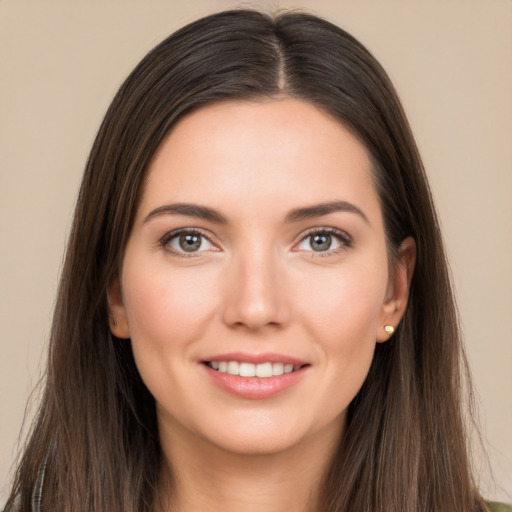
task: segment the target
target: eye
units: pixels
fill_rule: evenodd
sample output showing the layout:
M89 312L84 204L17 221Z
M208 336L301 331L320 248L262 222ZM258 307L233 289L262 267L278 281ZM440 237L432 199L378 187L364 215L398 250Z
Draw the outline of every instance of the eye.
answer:
M212 250L215 248L214 246L206 236L200 232L194 229L186 230L175 231L164 236L161 241L161 245L173 253L181 256L185 256L190 254Z
M326 229L317 230L310 232L305 236L297 246L298 250L305 251L311 251L319 253L336 253L343 248L351 246L351 237L343 232L333 228L324 228Z

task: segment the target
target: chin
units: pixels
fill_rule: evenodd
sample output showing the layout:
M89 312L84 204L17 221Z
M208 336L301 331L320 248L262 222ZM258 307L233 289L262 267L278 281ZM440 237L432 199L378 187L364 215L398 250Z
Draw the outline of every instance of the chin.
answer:
M316 424L306 421L304 417L298 418L282 417L258 416L242 421L230 421L216 426L210 425L209 429L203 431L202 436L204 440L222 450L240 455L273 455L304 446L308 442L325 435L326 431L332 428L339 432L341 428L339 420L325 425Z
M218 448L222 450L236 455L255 456L272 455L284 452L300 444L300 438L294 439L280 433L276 433L271 431L265 432L261 432L249 435L244 433L238 434L234 432L227 438L209 441Z

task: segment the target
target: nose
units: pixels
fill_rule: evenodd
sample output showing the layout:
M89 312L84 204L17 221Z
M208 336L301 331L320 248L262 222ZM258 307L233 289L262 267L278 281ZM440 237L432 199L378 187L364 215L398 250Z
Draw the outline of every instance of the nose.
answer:
M244 253L234 256L231 267L226 271L229 275L224 284L224 297L223 320L231 327L244 328L254 331L267 327L281 328L289 321L289 298L286 294L283 271L279 264L277 256L270 250L256 249L251 250L247 248Z

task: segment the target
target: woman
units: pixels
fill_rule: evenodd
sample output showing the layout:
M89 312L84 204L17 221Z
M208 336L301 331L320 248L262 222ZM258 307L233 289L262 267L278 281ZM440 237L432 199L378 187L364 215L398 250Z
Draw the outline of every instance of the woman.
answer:
M438 225L418 152L393 87L381 67L357 41L337 27L307 14L285 13L274 18L243 9L210 16L181 29L147 55L123 84L107 113L92 150L81 187L55 312L46 386L37 420L18 470L8 506L17 510L127 511L202 510L393 511L487 510L471 476L463 418L461 387L465 364Z

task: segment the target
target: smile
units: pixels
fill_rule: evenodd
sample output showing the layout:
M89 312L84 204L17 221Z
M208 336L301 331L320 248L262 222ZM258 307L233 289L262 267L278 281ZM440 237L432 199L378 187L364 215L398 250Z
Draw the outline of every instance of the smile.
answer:
M229 394L246 399L263 399L270 398L295 386L310 374L312 365L309 361L285 354L267 352L258 354L242 351L205 356L200 365L214 384Z
M228 361L209 361L204 364L218 372L241 377L250 377L269 378L291 373L300 369L302 365L287 364L282 362L265 362L257 364L248 362Z

